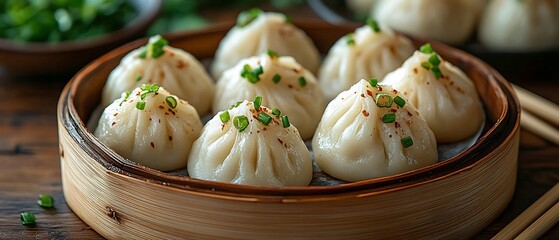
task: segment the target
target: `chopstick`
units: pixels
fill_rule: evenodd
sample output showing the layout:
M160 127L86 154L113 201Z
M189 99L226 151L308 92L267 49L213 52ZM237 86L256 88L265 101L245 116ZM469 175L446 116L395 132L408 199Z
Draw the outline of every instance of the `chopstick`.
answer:
M498 240L499 239L536 239L556 224L559 219L559 183L558 183L541 197L527 209L504 228L496 235L492 239Z
M559 125L559 106L518 86L512 84L513 87L517 94L522 106L521 121L521 126L525 129L538 135L552 142L557 145L559 145L559 131L554 127L541 119L547 120L547 121L556 125ZM542 119L536 118L536 115Z

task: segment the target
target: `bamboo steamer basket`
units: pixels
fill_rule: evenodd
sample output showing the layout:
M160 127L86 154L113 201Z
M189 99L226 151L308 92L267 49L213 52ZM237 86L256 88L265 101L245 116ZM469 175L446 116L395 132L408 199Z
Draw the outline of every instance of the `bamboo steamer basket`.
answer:
M109 73L126 53L146 43L145 38L121 47L92 62L75 76L64 89L59 100L58 115L61 169L64 195L69 206L83 221L104 237L112 239L124 238L137 239L302 239L400 239L404 238L425 239L451 238L456 239L472 237L492 222L504 209L512 198L516 182L519 136L519 104L508 82L488 65L465 53L440 43L430 41L441 56L459 67L474 81L486 111L486 124L481 136L472 147L452 158L421 169L397 175L333 186L285 187L281 188L259 187L213 182L172 175L141 166L123 158L99 142L86 128L85 123L99 102L102 89ZM200 59L210 59L231 25L220 25L209 29L166 36L172 46L184 49ZM307 22L294 23L309 35L322 53L326 53L338 38L354 30L355 26L333 26L324 22ZM418 47L424 40L412 39Z

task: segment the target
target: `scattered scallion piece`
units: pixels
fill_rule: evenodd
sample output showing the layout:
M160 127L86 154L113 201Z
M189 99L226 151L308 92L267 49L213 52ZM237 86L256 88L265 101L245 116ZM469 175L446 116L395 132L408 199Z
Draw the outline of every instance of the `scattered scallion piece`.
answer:
M230 106L229 110L230 110L239 106L239 105L243 102L239 101L234 104Z
M142 101L139 101L138 103L137 101L136 108L140 110L144 110L145 108L146 102Z
M254 8L241 12L237 18L237 26L241 28L244 27L250 23L260 15L263 11L259 8Z
M375 32L379 32L381 31L377 21L376 21L373 19L370 18L366 20L367 25Z
M127 102L127 100L131 93L132 92L129 91L125 92L121 94L121 98L123 98L123 99L119 105L120 106L122 106L122 102L123 104L126 100Z
M431 65L429 63L425 62L424 62L420 65L427 70L430 70L431 69Z
M255 110L259 110L261 106L262 101L262 97L260 96L256 96L253 102L254 108Z
M404 99L399 96L396 96L394 99L394 103L395 103L400 107L404 107L406 102Z
M420 52L428 54L433 53L434 51L432 47L429 43L427 43L423 45L420 48Z
M370 81L369 82L372 87L378 87L378 80L376 78L372 78L368 80Z
M435 54L432 54L428 61L434 66L439 66L441 62L439 58L438 59L438 54L434 53Z
M290 123L287 115L285 115L281 117L282 121L283 127L286 128L290 127Z
M246 128L249 124L249 122L246 116L240 115L242 116L238 116L234 117L233 121L233 125L241 132L246 129Z
M285 23L292 24L293 22L293 20L291 16L289 15L284 15L285 17Z
M36 220L35 215L31 212L29 212L25 211L27 212L23 212L20 214L20 218L23 225L34 225L36 224Z
M380 93L376 95L375 99L376 101L376 105L379 107L384 107L388 108L392 106L393 102L393 101L392 97L388 94L382 93Z
M267 54L272 58L276 58L280 56L274 51L268 49L267 52Z
M142 76L138 75L136 78L136 82L139 82L142 78Z
M272 114L278 117L280 117L281 113L281 111L277 108L273 108L272 110Z
M230 119L230 115L228 111L225 111L220 114L220 120L223 122L221 123L225 123L229 121Z
M144 100L150 92L149 90L145 90L141 92L140 96L142 100Z
M261 65L258 68L254 69L253 69L249 66L251 65L245 64L241 72L241 77L243 77L252 83L256 83L256 82L260 81L260 79L259 75L260 75L263 73L263 69Z
M386 113L388 114L384 114L382 118L383 123L390 123L395 122L396 118L396 115L393 113Z
M281 75L277 74L275 74L272 79L273 82L277 84L278 83L279 83L281 79Z
M413 139L409 136L403 138L402 137L401 142L404 148L407 148L412 146L413 144Z
M354 39L352 34L348 34L344 36L344 38L346 42L347 45L351 46L355 45L355 39Z
M437 66L433 66L431 70L435 77L438 79L442 77L442 73L439 67Z
M272 117L267 114L263 112L260 112L257 117L257 120L263 124L267 126L268 125L269 125L272 120Z
M40 194L37 202L40 207L47 208L53 208L54 206L54 200L51 195L45 194Z
M298 79L300 86L304 87L307 83L306 80L303 76L302 76Z
M168 41L160 35L155 35L149 39L148 43L144 49L143 47L143 49L139 56L141 59L145 58L149 55L154 59L158 58L164 54L165 53L163 49L164 47L168 45Z
M159 90L160 86L157 84L154 84L150 85L149 91L153 93L157 92Z
M176 108L177 104L177 99L176 101L175 97L171 96L167 96L165 100L168 106L173 109Z

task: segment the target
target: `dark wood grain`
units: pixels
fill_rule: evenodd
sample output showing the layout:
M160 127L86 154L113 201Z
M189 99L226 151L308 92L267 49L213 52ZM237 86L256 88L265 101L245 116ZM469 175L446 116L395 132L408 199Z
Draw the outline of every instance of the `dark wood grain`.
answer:
M100 239L101 237L78 218L65 203L61 183L56 117L56 106L60 92L71 76L59 77L51 77L15 78L0 74L0 239ZM528 132L522 131L517 184L513 200L504 212L489 226L474 239L489 239L522 212L559 181L559 147L552 144ZM555 69L553 73L542 76L534 75L532 79L520 78L513 71L507 72L506 77L521 86L554 102L559 104L559 70ZM43 193L52 195L56 201L54 210L41 209L36 203L37 196ZM33 227L22 226L18 215L23 211L33 211L37 218L37 225ZM559 226L555 226L540 239L559 239ZM308 17L308 10L303 10L303 15ZM557 67L556 62L549 67Z

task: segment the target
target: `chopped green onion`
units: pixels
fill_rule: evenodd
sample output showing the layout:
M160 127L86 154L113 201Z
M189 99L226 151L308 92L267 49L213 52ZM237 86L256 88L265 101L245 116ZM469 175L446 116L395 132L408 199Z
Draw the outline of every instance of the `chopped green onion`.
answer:
M37 202L40 207L47 208L53 208L54 206L54 200L51 195L45 194L41 194L39 195L39 199Z
M140 89L144 91L148 91L150 89L150 85L148 84L142 84L140 87Z
M281 113L281 111L277 108L273 108L272 110L272 114L278 117L280 117Z
M150 92L151 91L145 90L143 91L142 91L140 96L142 100L144 100Z
M268 125L269 125L272 120L272 117L267 114L263 112L260 112L257 117L257 120L263 124L267 126Z
M293 22L293 20L291 16L289 15L284 15L285 17L285 23L292 24Z
M25 211L27 212L23 212L20 214L20 218L23 225L34 225L36 224L36 220L35 215L31 212L29 212Z
M220 114L220 120L223 122L221 123L225 123L229 121L230 119L230 115L228 111L225 111Z
M383 123L390 123L395 122L396 118L396 115L393 113L386 113L388 114L384 114L384 116L382 118Z
M254 83L255 83L261 80L260 79L259 75L263 74L263 69L261 65L259 65L259 67L253 70L248 64L245 64L241 72L241 77L242 77L246 78L249 82Z
M429 43L427 43L423 45L420 48L420 52L424 53L429 54L433 53L434 51L432 47Z
M123 99L119 105L120 106L122 106L122 102L123 103L127 100L131 93L132 92L129 91L125 92L121 94L121 98L123 98Z
M433 66L431 70L437 79L438 79L442 77L442 73L439 68L438 66Z
M281 119L282 119L282 123L284 128L286 128L290 127L290 123L287 115L283 115Z
M136 82L139 82L142 78L142 76L138 75L136 78Z
M262 97L260 96L256 96L253 102L254 108L255 110L259 110L261 106L262 101Z
M176 101L175 97L171 96L167 96L165 100L168 106L173 109L176 108L177 104L177 99Z
M260 15L263 11L259 8L253 8L246 11L241 12L237 18L237 26L241 28L249 24L250 23Z
M246 129L246 128L249 124L249 122L246 116L240 115L242 116L238 116L234 117L233 122L234 126L241 132Z
M147 56L147 48L145 47L143 47L141 52L139 53L138 57L142 59L145 59Z
M300 86L304 87L307 83L306 80L303 76L302 76L298 79Z
M409 136L403 138L402 137L401 142L404 148L407 148L412 146L413 144L413 139Z
M160 86L157 84L152 84L150 87L149 91L153 93L155 93L159 90Z
M378 80L376 78L372 78L368 80L370 81L369 82L372 87L378 87Z
M239 106L239 105L243 102L239 101L234 104L230 106L229 110L230 110Z
M371 27L374 32L379 32L381 31L377 21L376 21L373 19L370 18L366 20L367 25L370 27Z
M355 39L354 39L352 34L348 34L344 36L346 43L346 44L350 46L355 45Z
M380 93L375 96L376 101L376 105L379 107L384 107L388 108L392 106L393 101L392 97L388 94L382 93Z
M272 79L273 82L277 84L278 83L279 83L281 79L281 75L277 74L275 74Z
M272 58L276 58L280 56L274 51L268 49L267 52L267 54Z
M404 106L406 102L404 99L399 96L396 96L394 99L394 104L395 102L398 106L403 107L404 107Z
M139 101L138 103L137 101L136 108L140 110L144 110L145 108L146 102L142 101Z
M160 35L155 35L149 39L148 43L142 50L139 55L140 58L145 59L148 55L148 53L151 53L151 58L155 59L163 55L165 53L164 52L163 48L168 45L168 41Z
M431 64L430 64L426 62L422 62L421 66L427 70L430 70L431 68Z
M429 59L428 61L434 66L439 66L441 62L436 53L433 53Z

